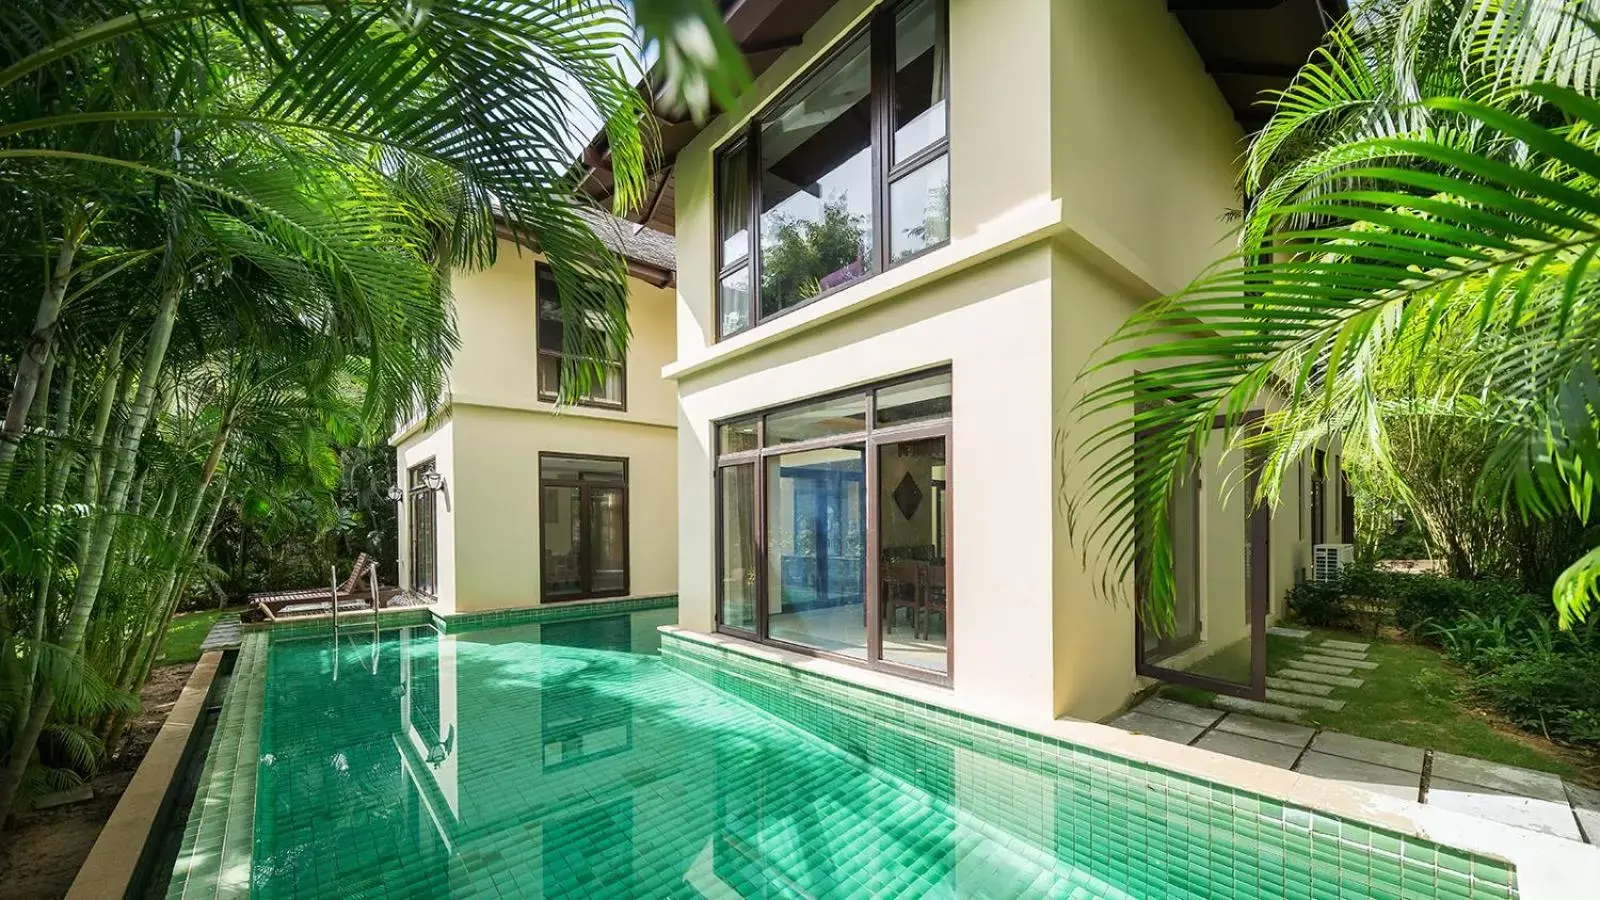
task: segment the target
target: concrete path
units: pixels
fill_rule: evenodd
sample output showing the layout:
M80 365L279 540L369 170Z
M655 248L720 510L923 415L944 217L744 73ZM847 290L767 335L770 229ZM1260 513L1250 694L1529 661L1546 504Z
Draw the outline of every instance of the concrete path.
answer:
M1363 738L1224 709L1203 708L1163 698L1151 698L1110 723L1114 726L1252 761L1343 782L1409 800L1440 806L1494 821L1575 840L1600 843L1600 792L1566 784L1556 775L1436 751ZM1254 703L1220 695L1216 702L1223 707Z

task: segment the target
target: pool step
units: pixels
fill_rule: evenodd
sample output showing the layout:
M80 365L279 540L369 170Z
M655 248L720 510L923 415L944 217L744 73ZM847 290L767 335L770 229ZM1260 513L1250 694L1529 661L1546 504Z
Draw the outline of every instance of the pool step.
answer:
M1302 710L1275 703L1258 701L1225 695L1216 695L1211 701L1212 706L1230 711L1239 712L1282 721L1298 722Z
M1267 701L1293 707L1318 708L1333 711L1338 711L1344 709L1345 701L1322 696L1311 695L1269 688L1266 692Z

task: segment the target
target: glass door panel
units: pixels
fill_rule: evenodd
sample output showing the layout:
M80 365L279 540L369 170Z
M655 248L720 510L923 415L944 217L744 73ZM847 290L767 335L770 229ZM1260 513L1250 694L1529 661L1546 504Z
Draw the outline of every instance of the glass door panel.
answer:
M619 488L588 486L588 519L585 526L589 547L589 593L620 593L626 590L626 526L623 491Z
M865 575L865 446L853 445L772 456L766 459L767 557L766 602L769 638L863 659L867 658L864 585Z
M946 437L938 436L877 444L877 470L878 618L881 641L881 661L942 673L948 672L948 473Z
M756 627L757 589L759 566L759 549L756 529L755 470L754 463L724 467L718 471L719 535L719 564L721 612L719 620L723 626L754 632Z
M543 596L548 599L558 599L583 593L582 552L582 516L581 489L576 486L544 486L542 500L544 557L542 563Z
M1137 648L1137 669L1140 675L1226 694L1261 699L1265 696L1266 616L1270 590L1270 508L1254 503L1260 466L1239 451L1228 448L1221 418L1195 473L1179 485L1170 508L1175 584L1175 620L1170 628L1157 627L1153 616L1144 616L1144 597L1139 597L1140 636ZM1247 427L1262 416L1259 412L1247 413L1240 425Z

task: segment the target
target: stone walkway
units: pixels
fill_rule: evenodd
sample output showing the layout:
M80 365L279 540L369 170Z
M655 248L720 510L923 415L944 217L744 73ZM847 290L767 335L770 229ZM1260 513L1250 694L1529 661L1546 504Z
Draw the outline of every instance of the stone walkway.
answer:
M1342 710L1347 702L1347 691L1360 688L1365 682L1365 676L1380 666L1366 656L1371 644L1334 640L1324 640L1306 647L1267 676L1266 701L1249 700L1221 695L1211 702L1223 709L1292 722L1299 721L1303 709L1318 708L1333 711ZM1268 632L1278 636L1302 639L1310 635L1308 631L1286 628L1273 628Z
M236 649L240 646L240 617L235 614L220 616L214 623L201 645L201 652L208 652L213 650Z
M1600 792L1568 784L1556 775L1429 750L1352 736L1287 722L1217 709L1203 708L1159 697L1150 699L1110 723L1116 727L1280 768L1288 769L1569 839L1600 843Z

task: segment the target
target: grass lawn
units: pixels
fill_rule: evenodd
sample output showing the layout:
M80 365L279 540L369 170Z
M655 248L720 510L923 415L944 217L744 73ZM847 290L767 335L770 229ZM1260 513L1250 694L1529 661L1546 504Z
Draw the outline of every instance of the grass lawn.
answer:
M1359 736L1432 749L1569 776L1585 774L1561 750L1533 736L1526 735L1473 706L1464 676L1449 665L1437 651L1422 646L1391 642L1361 634L1313 628L1313 636L1302 640L1268 635L1268 672L1275 672L1306 645L1325 638L1372 643L1367 658L1380 665L1375 671L1355 673L1366 680L1361 689L1337 688L1332 697L1347 701L1342 711L1310 709L1301 714L1302 723ZM1239 678L1240 661L1229 647L1191 670ZM1165 686L1161 695L1193 703L1206 704L1212 694L1183 686ZM1248 648L1244 652L1244 677L1248 678Z
M178 614L173 617L155 664L159 666L195 662L201 657L200 647L215 621L224 614L236 611L224 609L212 609L202 611Z

